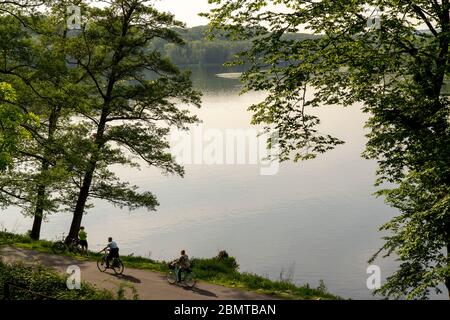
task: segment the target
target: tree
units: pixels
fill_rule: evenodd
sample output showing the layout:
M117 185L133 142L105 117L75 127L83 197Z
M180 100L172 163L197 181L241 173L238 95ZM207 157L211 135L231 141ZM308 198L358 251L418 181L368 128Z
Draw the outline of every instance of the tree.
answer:
M137 188L119 180L108 167L114 164L138 166L136 159L141 159L147 164L161 169L167 173L183 174L183 168L175 163L168 151L169 146L166 138L171 127L186 129L186 125L198 121L187 110L178 109L178 103L200 105L200 94L193 90L188 73L180 71L156 51L149 49L152 40L158 38L178 44L183 42L171 28L183 26L172 15L158 12L147 1L129 0L116 0L107 2L106 8L87 8L84 13L85 24L79 36L72 39L71 47L68 52L76 61L77 66L84 72L85 82L91 86L88 91L90 110L82 125L93 133L93 149L83 156L74 148L73 152L84 158L76 167L82 174L77 195L68 239L77 235L89 197L105 199L119 206L127 206L131 208L144 207L153 211L158 204L154 195L149 192L138 193Z
M23 115L16 107L12 105L16 100L16 93L13 87L8 82L0 82L0 125L1 129L0 134L0 171L3 171L10 167L13 163L12 154L20 142L22 138L28 138L28 132L19 126L22 121L29 121L33 118L37 120L33 115ZM39 3L32 1L0 1L0 14L15 12L16 7L29 8L34 7Z
M18 164L0 175L0 190L2 194L2 206L12 205L21 207L24 213L34 217L33 225L30 236L34 239L39 239L42 222L45 214L59 211L62 205L67 203L66 195L71 190L63 190L64 182L72 177L66 159L66 151L60 146L72 128L67 123L68 119L81 109L83 100L80 93L81 89L76 71L71 71L66 64L64 49L65 34L59 26L65 22L65 10L63 16L52 15L48 17L24 15L19 20L14 16L1 17L0 37L1 41L0 50L3 58L0 68L0 76L14 85L17 95L14 104L22 118L18 125L24 130L28 131L30 139L15 148L14 163ZM35 114L39 116L39 125L26 122L26 114Z
M344 106L359 102L363 103L362 110L371 116L366 125L370 129L367 146L364 156L378 160L378 178L376 184L381 187L386 181L390 187L382 187L378 194L385 197L387 203L398 209L400 214L381 228L389 232L384 245L371 261L384 252L386 256L394 254L401 263L398 269L377 292L393 297L426 298L431 289L439 291L438 285L444 283L450 291L450 148L449 100L441 91L449 72L450 10L449 1L402 0L342 1L325 0L317 1L209 0L217 6L206 14L211 20L210 27L214 32L221 31L234 39L252 39L252 48L242 53L235 63L248 63L252 66L242 77L247 90L264 90L269 93L266 100L249 108L254 112L253 122L275 127L279 134L281 160L293 159L297 160L310 159L343 143L340 139L321 133L316 129L320 119L308 113L309 109L323 105L339 104ZM308 30L314 37L300 41L285 36L289 32L297 32ZM306 100L305 91L311 88L316 91L312 100Z

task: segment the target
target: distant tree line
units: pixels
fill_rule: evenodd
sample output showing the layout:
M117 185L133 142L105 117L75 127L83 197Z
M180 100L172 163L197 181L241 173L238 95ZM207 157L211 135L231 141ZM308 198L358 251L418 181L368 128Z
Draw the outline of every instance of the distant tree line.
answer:
M185 29L178 28L175 30L185 42L185 46L180 46L174 43L169 43L160 39L155 39L152 44L154 49L158 50L164 56L168 58L177 65L184 65L195 64L199 65L208 64L222 64L231 61L235 56L241 52L248 50L252 47L252 40L232 41L227 37L223 36L218 36L213 39L208 38L207 34L208 26L197 26ZM312 35L299 33L297 34L292 33L284 36L298 40L314 37Z

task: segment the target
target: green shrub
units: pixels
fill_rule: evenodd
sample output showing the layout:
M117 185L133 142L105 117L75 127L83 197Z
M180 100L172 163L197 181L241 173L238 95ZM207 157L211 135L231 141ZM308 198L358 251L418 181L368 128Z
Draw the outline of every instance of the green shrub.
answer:
M3 244L25 243L31 243L32 241L32 239L27 235L19 235L11 233L5 232L0 232L0 245Z
M234 257L229 257L220 259L217 257L206 259L200 259L196 258L191 261L195 272L203 272L222 273L224 274L233 273L237 271L239 267Z
M105 290L99 290L83 282L80 290L69 290L66 285L67 278L60 275L56 272L42 266L34 267L28 266L21 264L8 265L0 261L0 299L4 299L4 290L5 284L14 284L10 288L10 294L9 298L13 300L28 300L41 299L45 297L64 300L108 300L116 298L111 293Z
M229 255L227 251L223 250L219 251L219 252L217 256L218 259L221 260L229 257Z

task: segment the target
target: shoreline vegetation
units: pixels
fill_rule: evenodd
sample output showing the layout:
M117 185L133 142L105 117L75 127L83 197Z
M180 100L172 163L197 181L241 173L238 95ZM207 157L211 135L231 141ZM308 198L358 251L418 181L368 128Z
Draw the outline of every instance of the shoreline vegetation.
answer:
M240 272L236 259L232 257L219 255L212 258L193 258L192 261L194 273L199 280L228 287L251 291L276 297L282 299L313 300L343 299L340 297L329 293L322 281L318 288L313 288L306 284L302 286L295 285L290 279L271 280L255 274ZM66 278L47 268L39 268L35 270L20 264L9 266L0 262L0 286L3 286L7 277L14 278L32 289L42 289L41 294L48 295L61 299L124 299L120 289L116 294L95 289L88 284L83 284L82 290L76 293L70 293L65 286ZM0 246L9 245L24 249L54 254L51 249L53 242L46 240L33 240L27 235L21 235L0 231ZM126 268L132 268L164 273L168 272L168 264L164 261L157 261L147 258L130 255L120 257ZM84 260L96 261L102 254L89 252L88 256L80 256L67 252L62 255ZM25 295L22 299L28 299Z
M179 67L201 65L222 65L234 60L240 52L248 50L252 47L252 40L232 41L223 35L221 36L217 35L213 40L208 34L209 27L206 25L201 25L184 29L178 28L173 29L180 37L184 42L183 46L168 42L161 39L156 39L151 43L151 48L160 52L163 56L171 61ZM319 36L306 33L290 33L284 35L282 39L286 39L299 41L307 39L313 39Z

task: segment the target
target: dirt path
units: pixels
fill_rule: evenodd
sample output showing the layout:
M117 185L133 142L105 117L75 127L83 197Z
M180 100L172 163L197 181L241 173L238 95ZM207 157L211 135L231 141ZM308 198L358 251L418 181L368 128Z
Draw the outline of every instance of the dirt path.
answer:
M121 283L125 283L132 286L137 290L140 299L147 300L193 300L216 299L228 300L241 299L247 300L262 299L273 299L272 297L258 294L237 289L228 288L203 282L199 282L194 289L187 289L174 285L170 285L163 274L145 270L126 268L123 275L117 276L112 273L102 273L98 270L95 262L78 260L68 257L49 254L7 246L0 248L0 258L6 262L21 261L27 263L36 263L51 267L65 274L68 266L73 265L77 265L80 267L82 280L90 283L99 288L111 290L115 292Z

